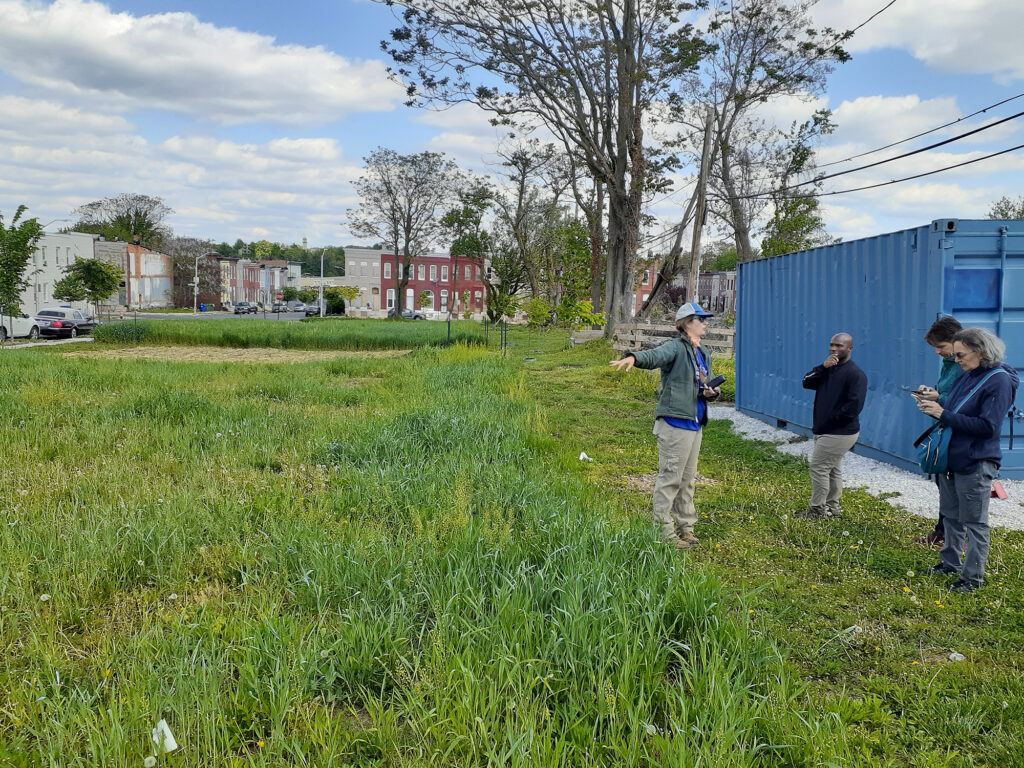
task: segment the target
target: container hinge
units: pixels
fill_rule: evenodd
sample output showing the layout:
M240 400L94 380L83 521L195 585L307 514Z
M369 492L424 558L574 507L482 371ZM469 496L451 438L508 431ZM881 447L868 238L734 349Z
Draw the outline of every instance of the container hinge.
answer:
M950 239L944 238L939 240L939 247L942 249L950 249L954 247L954 241Z

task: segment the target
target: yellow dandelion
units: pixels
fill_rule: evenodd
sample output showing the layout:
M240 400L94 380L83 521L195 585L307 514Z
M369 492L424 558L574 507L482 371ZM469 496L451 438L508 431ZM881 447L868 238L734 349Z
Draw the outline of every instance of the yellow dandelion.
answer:
M878 646L876 646L875 649L876 651L880 652L882 649Z
M257 742L257 746L260 748L264 747L264 741L261 740Z
M103 673L104 678L105 677L109 677L111 674L111 670L109 669L105 669Z
M754 612L754 610L753 609L749 609L748 612L749 614L753 614Z
M917 665L920 663L916 660L912 662L911 665Z
M911 592L911 590L909 587L905 586L902 588L904 592Z
M813 584L809 586L812 589L816 589L817 587L818 586Z

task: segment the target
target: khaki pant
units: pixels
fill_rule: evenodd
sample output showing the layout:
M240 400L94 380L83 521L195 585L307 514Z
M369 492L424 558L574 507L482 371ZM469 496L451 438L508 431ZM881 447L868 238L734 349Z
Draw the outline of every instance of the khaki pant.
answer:
M814 446L809 461L809 473L812 485L812 494L809 506L813 508L825 508L838 511L843 488L840 465L843 455L853 448L857 441L859 433L851 435L836 435L826 434L814 436Z
M659 468L653 494L653 513L654 525L662 541L673 541L683 534L692 532L697 519L697 513L693 502L698 456L702 439L702 430L687 430L671 426L662 419L657 419L653 432L657 437L659 453Z

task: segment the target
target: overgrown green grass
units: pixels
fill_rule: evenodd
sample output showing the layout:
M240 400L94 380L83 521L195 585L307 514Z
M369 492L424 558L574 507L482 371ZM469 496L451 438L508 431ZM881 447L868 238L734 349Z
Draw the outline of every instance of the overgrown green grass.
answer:
M944 589L948 579L927 574L937 555L909 541L933 525L864 493L849 490L843 495L844 517L831 522L794 520L793 513L805 507L810 491L805 464L766 445L739 439L725 422L713 422L706 428L698 470L710 480L698 488L699 536L703 543L690 569L728 585L729 591L749 595L746 608L755 627L777 643L809 682L814 709L830 711L841 721L849 742L848 764L867 766L1024 766L1024 534L995 529L985 588L970 596L951 595ZM583 449L596 461L568 463L638 516L649 514L649 487L656 469L656 447L651 433L657 375L640 371L621 374L608 370L607 360L617 356L602 342L593 342L570 353L547 356L529 379L531 396L546 410L550 433L571 457ZM965 655L966 661L950 661L952 651Z
M351 359L284 366L112 361L69 357L51 350L11 351L0 358L0 443L6 447L0 467L0 642L3 646L0 765L137 766L151 750L150 729L165 717L182 748L160 762L179 765L805 766L846 763L850 755L843 723L809 704L799 672L783 662L760 617L762 600L654 541L643 499L584 479L561 407L594 407L594 381L629 418L612 427L591 410L588 450L632 431L644 406L617 380L589 370L569 392L550 391L571 381L543 374L572 372L582 353L541 352L537 374L491 348L424 349L398 359ZM565 346L552 334L543 350Z
M97 341L109 343L165 344L246 348L257 347L316 350L327 349L350 350L403 349L452 344L479 344L484 342L485 332L481 324L470 321L453 321L449 340L447 323L424 321L365 320L342 318L319 319L302 322L275 320L216 318L127 320L100 325L93 331Z

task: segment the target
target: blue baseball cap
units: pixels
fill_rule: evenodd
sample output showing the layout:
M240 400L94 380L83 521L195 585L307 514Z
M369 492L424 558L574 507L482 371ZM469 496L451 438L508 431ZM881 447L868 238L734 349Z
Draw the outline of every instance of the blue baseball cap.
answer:
M693 316L704 317L714 317L712 313L706 312L697 302L687 302L680 306L676 313L675 318L677 322L682 319Z

